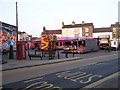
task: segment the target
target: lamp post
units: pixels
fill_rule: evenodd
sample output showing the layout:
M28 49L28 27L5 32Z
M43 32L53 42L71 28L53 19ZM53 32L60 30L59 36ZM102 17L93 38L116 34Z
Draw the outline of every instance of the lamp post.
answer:
M118 21L117 24L117 33L118 45L118 50L120 47L120 25Z
M120 30L119 25L120 27L119 22L116 22L115 27L116 25L116 30L115 28L116 33L115 38L117 42L117 45L116 50L118 50L120 42L119 40L120 36Z
M18 10L17 1L16 4L16 42L18 42Z
M19 52L17 51L19 51L18 42L18 10L17 1L16 3L16 58L18 61L18 56Z

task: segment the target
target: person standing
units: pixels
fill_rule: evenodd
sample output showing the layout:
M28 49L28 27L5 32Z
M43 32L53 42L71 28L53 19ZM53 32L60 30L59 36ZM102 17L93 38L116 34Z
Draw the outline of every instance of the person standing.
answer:
M10 45L9 54L9 59L13 59L14 57L13 45Z

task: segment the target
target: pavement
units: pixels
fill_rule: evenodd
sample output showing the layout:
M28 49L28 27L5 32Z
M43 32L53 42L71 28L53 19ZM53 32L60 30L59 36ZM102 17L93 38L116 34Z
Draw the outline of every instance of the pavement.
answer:
M50 64L57 63L65 62L70 61L83 59L84 57L84 59L87 58L91 58L100 56L105 55L109 55L111 52L111 54L115 54L116 52L113 51L109 52L103 51L93 52L85 54L75 54L73 58L73 54L71 53L72 54L68 54L68 58L67 59L65 53L62 53L62 51L59 52L60 59L59 60L56 52L56 54L54 58L55 59L49 60L49 57L47 56L42 58L44 59L42 60L38 57L32 58L31 61L26 53L26 60L16 60L16 53L14 53L14 57L13 59L9 59L9 54L0 55L0 57L2 57L0 61L0 62L2 66L1 67L3 68L0 68L1 71L4 71L16 69L28 67L32 67L37 66ZM34 53L32 50L31 53Z
M9 59L9 54L6 54L2 55L1 53L0 57L2 57L0 60L0 62L2 66L2 68L0 68L1 71L11 70L21 68L36 66L44 65L49 64L64 62L69 61L78 60L84 58L90 58L99 56L104 55L114 54L116 52L109 52L109 53L105 51L91 52L92 53L82 54L75 54L73 58L73 54L68 54L68 58L67 59L65 53L62 53L62 51L59 52L60 59L59 60L56 52L56 54L54 58L55 59L49 60L49 58L47 57L43 57L43 59L42 61L39 57L35 58L32 58L31 61L26 53L26 60L16 60L16 53L14 53L14 57L13 59ZM33 53L35 52L31 51L29 52Z
M82 58L78 56L80 55L78 55L74 57L73 56L72 54L68 54L68 58L65 57L65 53L61 54L61 50L59 53L60 53L60 58L59 60L57 54L58 56L57 52L55 56L52 60L49 60L49 58L47 54L45 58L44 56L42 60L38 57L34 57L30 60L28 56L28 54L26 54L26 59L20 60L16 60L16 54L14 51L14 55L13 59L9 59L9 53L5 54L2 55L1 53L0 57L2 57L0 60L0 66L3 68L0 68L1 71L4 71L17 69L29 67L32 67L37 66L50 64L57 63L65 62L70 61L81 59ZM33 54L35 52L32 50L29 52ZM39 53L38 51L37 53Z
M72 57L74 58L70 57L72 58L59 59L51 60L5 60L3 65L2 66L2 71L4 71L16 69L22 68L31 67L37 66L50 64L64 62L76 60L80 59L80 57Z
M32 67L37 66L50 64L57 63L65 62L70 61L82 59L82 57L78 56L73 57L72 55L68 58L63 57L61 58L60 56L60 59L54 58L56 59L50 60L46 59L40 60L40 58L29 60L28 56L26 60L16 60L15 58L13 59L5 59L7 58L3 59L2 58L2 62L0 59L1 64L0 67L1 67L0 69L1 71L5 71L17 69L29 67ZM109 85L108 84L112 82L112 83L116 83L117 82L115 81L119 79L116 79L118 77L114 77L114 78L112 78L104 82L96 87L94 88L108 87ZM3 57L3 55L0 56L1 57ZM119 87L119 84L118 85Z

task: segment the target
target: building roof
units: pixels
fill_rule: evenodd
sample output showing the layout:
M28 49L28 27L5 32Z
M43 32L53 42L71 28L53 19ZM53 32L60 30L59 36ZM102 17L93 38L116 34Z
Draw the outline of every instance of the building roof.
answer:
M71 25L73 24L67 25L65 25L61 28L74 28L87 26L93 26L93 23L82 23L84 24L79 24Z
M2 22L2 25L8 27L12 27L16 28L16 26L14 25L9 24L4 22Z
M74 25L65 25L61 28L73 28L78 27L82 27L82 24L76 24Z
M106 32L112 32L110 27L105 27L101 28L94 28L93 33Z
M16 26L6 23L2 22L1 21L2 25L2 29L4 29L8 31L16 31Z
M115 27L119 26L120 27L120 23L118 26L117 22L116 24L111 24L111 27Z
M18 31L19 34L25 34L27 32L22 31L24 32Z
M83 23L82 26L93 26L93 23Z
M111 27L116 27L116 24L111 24Z
M60 29L56 30L47 30L45 31L49 34L62 34L62 30ZM42 32L42 34L45 34L45 32Z

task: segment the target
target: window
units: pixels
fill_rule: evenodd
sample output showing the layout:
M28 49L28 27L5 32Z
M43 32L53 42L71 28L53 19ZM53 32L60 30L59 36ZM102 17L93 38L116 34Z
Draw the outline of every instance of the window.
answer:
M78 41L79 48L82 44L85 48L85 40L81 40L83 41Z
M80 30L78 29L74 29L74 33L77 34L81 33L80 32Z
M70 41L66 41L65 43L65 47L66 46L72 45Z
M77 41L73 41L73 45L76 45L77 47Z
M62 46L62 42L60 42L60 46Z
M79 34L75 34L75 37L79 37Z
M56 46L58 46L58 42L56 42Z
M116 31L116 28L113 28L113 32L115 35Z
M89 32L89 28L85 28L85 32L89 33L87 32Z
M85 33L85 36L89 36L89 34L87 33Z
M116 38L116 34L113 34L113 38Z

